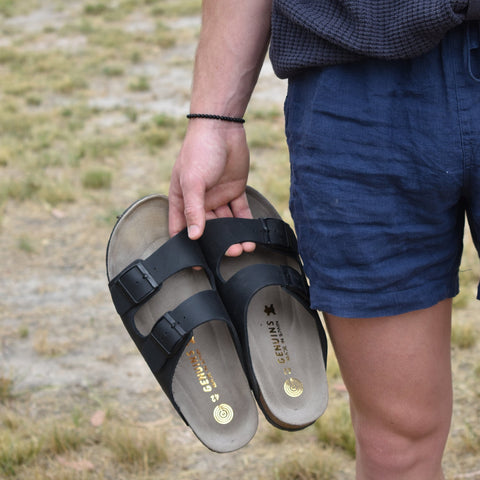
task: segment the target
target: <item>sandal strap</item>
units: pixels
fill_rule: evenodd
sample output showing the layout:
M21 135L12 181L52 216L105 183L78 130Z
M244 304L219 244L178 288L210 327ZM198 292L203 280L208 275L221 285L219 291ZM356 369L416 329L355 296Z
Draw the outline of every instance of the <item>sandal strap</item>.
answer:
M270 247L295 258L298 254L297 239L291 227L281 219L271 218L257 218L253 219L231 218L220 218L207 221L204 234L199 241L207 259L216 265L211 264L211 268L217 271L221 260L227 249L232 245L243 242L252 242Z
M254 264L246 267L234 274L227 282L219 285L219 291L231 317L237 327L237 331L243 335L246 325L243 324L246 317L249 304L252 298L258 291L267 286L277 285L282 287L290 294L294 296L298 299L308 308L309 302L309 297L308 286L306 282L305 277L293 268L286 265L264 264Z
M161 288L163 282L172 275L183 269L195 266L200 266L208 273L207 264L199 245L188 238L187 231L183 230L160 247L146 259L137 259L125 268L108 283L114 305L119 315L123 316L130 310L144 303ZM213 279L209 276L210 284Z
M173 310L165 313L155 324L149 335L140 339L137 335L133 337L136 341L138 347L153 373L157 376L168 360L175 356L191 337L194 329L204 323L214 320L224 321L231 327L231 322L224 306L214 290L206 290L198 293L183 302Z

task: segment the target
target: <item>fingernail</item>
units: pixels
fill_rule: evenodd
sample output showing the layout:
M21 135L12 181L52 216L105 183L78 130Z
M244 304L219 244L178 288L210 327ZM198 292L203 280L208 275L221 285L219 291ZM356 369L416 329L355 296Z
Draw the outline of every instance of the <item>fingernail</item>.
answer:
M189 238L194 239L198 238L200 235L200 230L199 226L195 225L190 225L188 228L188 234Z

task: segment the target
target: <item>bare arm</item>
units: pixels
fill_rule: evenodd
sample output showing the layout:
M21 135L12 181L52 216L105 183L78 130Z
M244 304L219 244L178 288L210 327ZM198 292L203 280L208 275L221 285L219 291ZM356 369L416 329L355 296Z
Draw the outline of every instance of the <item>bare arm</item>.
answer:
M265 57L270 33L270 16L272 0L203 0L202 27L195 63L190 112L242 117L245 111ZM170 187L170 234L174 235L188 225L190 238L197 239L203 232L205 219L223 216L249 217L250 213L244 192L249 170L249 154L244 130L241 124L208 119L191 119L182 147L173 169Z

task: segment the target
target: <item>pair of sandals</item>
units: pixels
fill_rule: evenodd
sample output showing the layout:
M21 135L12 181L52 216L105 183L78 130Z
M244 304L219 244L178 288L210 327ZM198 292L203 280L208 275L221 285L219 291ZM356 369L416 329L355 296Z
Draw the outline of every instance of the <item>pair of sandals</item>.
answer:
M203 236L197 241L190 240L185 230L170 239L168 232L168 198L161 195L151 195L136 202L123 213L113 229L107 248L107 273L112 300L127 330L175 409L204 445L215 452L230 452L245 446L255 434L258 424L257 403L270 423L284 430L299 430L313 423L326 410L328 391L325 371L327 350L326 337L317 313L309 308L308 288L299 257L294 233L265 198L251 187L247 187L247 197L254 219L223 218L208 221ZM224 255L230 245L248 241L256 244L255 251L233 258Z

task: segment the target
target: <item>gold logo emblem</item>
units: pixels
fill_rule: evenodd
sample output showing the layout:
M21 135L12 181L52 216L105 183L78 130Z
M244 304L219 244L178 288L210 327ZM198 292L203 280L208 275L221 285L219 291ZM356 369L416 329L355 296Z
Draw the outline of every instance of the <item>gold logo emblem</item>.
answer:
M226 424L230 423L233 418L234 414L233 410L231 406L225 403L222 404L218 405L217 405L214 410L213 415L217 423L222 424Z
M287 395L294 398L298 397L303 394L304 388L302 382L296 378L290 377L284 383L284 390Z

